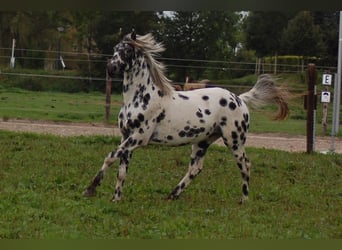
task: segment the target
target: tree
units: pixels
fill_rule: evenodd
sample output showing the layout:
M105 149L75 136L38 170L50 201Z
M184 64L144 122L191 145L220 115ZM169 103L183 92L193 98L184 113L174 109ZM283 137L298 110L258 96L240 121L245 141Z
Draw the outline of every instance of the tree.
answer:
M197 11L195 12L175 12L172 17L162 17L160 22L162 29L158 31L159 40L163 41L167 49L163 55L167 57L183 59L206 60L214 59L217 60L226 60L232 56L237 43L235 34L236 32L236 25L239 15L233 12L221 11ZM172 63L178 66L172 70L171 79L178 81L184 81L185 77L190 74L195 79L200 78L206 70L202 61L196 62L182 61Z
M253 11L255 12L250 12L248 16L245 20L244 26L244 30L246 34L246 45L245 43L247 49L255 50L257 57L261 57L278 54L281 46L281 39L282 33L287 24L288 21L293 14L292 13L275 11Z
M306 11L302 11L297 14L292 20L290 20L287 27L284 31L282 38L282 52L285 54L290 54L304 56L302 57L315 56L320 57L324 51L324 47L322 37L319 26L314 24L314 19L310 12Z
M337 62L338 45L339 33L338 35L339 29L339 11L331 12L324 12L318 11L312 13L314 21L314 23L320 27L320 31L322 35L322 39L324 44L324 49L325 53L321 57L321 62L326 65L335 66Z

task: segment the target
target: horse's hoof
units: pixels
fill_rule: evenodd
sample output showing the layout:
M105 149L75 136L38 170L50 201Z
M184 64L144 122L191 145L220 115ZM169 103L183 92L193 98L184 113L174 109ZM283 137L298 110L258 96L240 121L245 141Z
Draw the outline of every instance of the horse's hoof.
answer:
M173 194L170 194L169 197L168 195L166 199L169 200L176 200L180 197Z
M96 191L91 189L87 189L81 194L85 197L92 197L96 196Z
M248 201L248 197L243 197L243 199L242 197L238 203L239 205L243 205L244 204Z
M119 199L111 198L113 199L109 200L113 203L117 203L121 200Z

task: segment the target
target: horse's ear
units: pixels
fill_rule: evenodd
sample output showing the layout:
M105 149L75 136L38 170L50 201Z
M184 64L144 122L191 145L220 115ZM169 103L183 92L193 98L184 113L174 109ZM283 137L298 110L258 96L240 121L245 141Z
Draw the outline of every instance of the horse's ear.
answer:
M132 40L136 40L136 33L134 29L132 29L131 38Z

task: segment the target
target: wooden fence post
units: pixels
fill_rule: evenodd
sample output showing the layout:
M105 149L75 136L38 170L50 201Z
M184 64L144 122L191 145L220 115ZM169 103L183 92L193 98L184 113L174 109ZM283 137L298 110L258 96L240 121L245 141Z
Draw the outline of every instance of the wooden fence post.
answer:
M307 121L306 125L307 135L307 153L311 153L314 151L315 123L315 111L317 102L316 91L316 87L315 87L317 80L317 73L315 68L315 64L309 64L308 66L307 75L308 91L306 100L307 114Z

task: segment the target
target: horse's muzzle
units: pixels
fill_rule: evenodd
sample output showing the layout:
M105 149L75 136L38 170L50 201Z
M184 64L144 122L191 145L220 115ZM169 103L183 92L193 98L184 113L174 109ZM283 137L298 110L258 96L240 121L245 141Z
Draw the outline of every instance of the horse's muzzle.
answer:
M112 58L107 60L107 71L109 76L112 77L122 74L124 70L125 66L124 64L121 64L119 60L116 60Z

